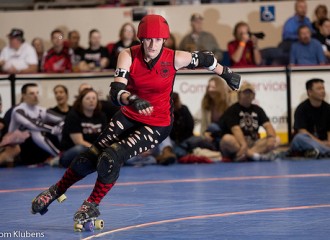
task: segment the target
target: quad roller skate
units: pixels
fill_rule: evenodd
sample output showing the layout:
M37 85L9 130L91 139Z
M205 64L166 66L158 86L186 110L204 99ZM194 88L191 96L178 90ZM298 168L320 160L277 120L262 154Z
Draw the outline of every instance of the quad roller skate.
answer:
M41 213L39 214L44 215L48 210L48 206L55 200L56 200L61 203L66 199L66 196L63 194L58 193L58 190L56 185L53 185L48 189L39 194L39 195L32 200L32 206L31 210L32 214Z
M83 231L89 231L100 230L104 228L104 221L99 219L96 219L100 214L97 203L91 203L85 200L79 210L75 213L74 218L74 231L80 232Z

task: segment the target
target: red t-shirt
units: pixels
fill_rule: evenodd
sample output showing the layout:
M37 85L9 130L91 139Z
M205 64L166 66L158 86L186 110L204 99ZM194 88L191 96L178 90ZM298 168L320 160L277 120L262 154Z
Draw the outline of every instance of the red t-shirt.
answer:
M54 72L52 73L70 72L72 71L72 67L70 49L67 47L63 47L62 51L60 53L56 53L53 48L48 51L46 56L45 57L43 68L44 72Z
M130 69L130 77L127 86L127 90L143 99L144 99L150 102L154 109L150 116L145 116L140 114L130 106L126 106L122 107L122 111L126 116L130 118L148 125L157 126L167 126L171 124L172 112L171 95L173 88L174 81L177 69L175 69L174 62L175 52L172 50L167 48L163 48L159 56L151 63L147 64L144 60L142 49L142 46L138 45L138 46L131 47L132 61Z
M233 61L231 57L239 46L239 42L238 40L234 40L228 43L228 53L230 57L231 65L231 66L238 67L247 67L256 66L253 56L253 45L252 41L249 41L247 42L242 55L241 59L236 63Z

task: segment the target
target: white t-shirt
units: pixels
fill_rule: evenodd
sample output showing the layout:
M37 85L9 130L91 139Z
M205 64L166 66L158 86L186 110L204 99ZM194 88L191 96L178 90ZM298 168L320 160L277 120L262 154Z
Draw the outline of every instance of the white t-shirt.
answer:
M18 50L16 50L7 46L1 51L0 57L0 61L5 61L5 63L3 66L3 70L7 70L13 67L18 70L22 70L26 69L30 65L36 65L38 64L38 60L36 52L32 45L24 41Z

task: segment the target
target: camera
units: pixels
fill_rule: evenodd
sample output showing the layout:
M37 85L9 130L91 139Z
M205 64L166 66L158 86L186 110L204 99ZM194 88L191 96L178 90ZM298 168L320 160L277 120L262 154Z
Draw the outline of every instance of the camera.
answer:
M259 39L264 39L265 35L263 32L249 32L249 36L251 37L252 35Z

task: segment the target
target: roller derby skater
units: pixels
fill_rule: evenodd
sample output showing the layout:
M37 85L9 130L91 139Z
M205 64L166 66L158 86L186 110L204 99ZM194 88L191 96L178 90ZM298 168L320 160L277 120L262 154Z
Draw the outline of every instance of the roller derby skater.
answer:
M81 207L74 216L75 230L88 230L87 222L91 222L95 226L100 223L95 220L100 216L99 205L102 200L114 185L119 176L120 169L125 161L143 152L153 148L163 141L170 133L173 120L171 94L172 96L174 81L177 70L184 68L192 69L199 68L205 68L221 76L233 90L238 90L240 83L240 76L232 71L227 67L219 65L211 52L195 52L175 51L164 47L164 42L169 38L170 34L168 23L161 15L146 15L139 23L137 36L142 44L121 51L119 55L114 80L110 85L110 96L113 103L122 108L115 114L108 125L89 149L77 156L56 185L58 193L63 194L75 183L89 174L97 171L97 180L91 194L83 203ZM34 213L43 211L51 202L43 203L43 194L40 195L33 202Z

